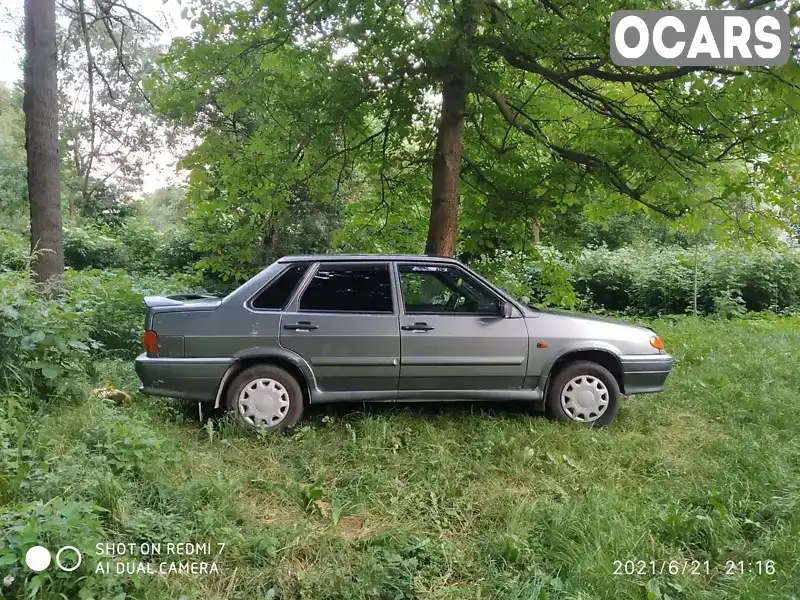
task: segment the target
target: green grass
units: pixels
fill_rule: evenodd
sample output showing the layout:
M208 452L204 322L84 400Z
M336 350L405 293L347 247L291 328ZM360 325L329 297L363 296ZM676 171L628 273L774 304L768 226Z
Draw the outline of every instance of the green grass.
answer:
M312 411L292 433L251 437L224 418L203 425L177 402L135 396L122 408L91 397L78 404L59 404L37 413L20 444L48 465L8 506L37 498L75 500L101 507L68 530L87 540L227 543L217 562L219 575L122 577L81 584L100 598L126 593L135 598L266 598L619 599L795 598L800 588L800 369L800 318L775 318L719 321L678 318L653 323L678 361L665 393L626 398L616 423L599 431L551 422L516 405L352 406ZM654 563L708 562L710 573L680 574L615 575L615 560ZM111 362L98 366L102 377L129 391L137 386L130 364ZM725 574L727 561L750 563L774 560L775 574ZM55 589L80 590L66 579L42 582L41 598L56 598ZM68 544L68 534L45 531L45 538ZM103 530L80 529L90 519Z

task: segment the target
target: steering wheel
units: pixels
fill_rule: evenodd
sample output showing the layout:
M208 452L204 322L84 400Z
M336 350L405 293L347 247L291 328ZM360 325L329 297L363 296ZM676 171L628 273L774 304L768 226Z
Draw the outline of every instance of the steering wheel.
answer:
M458 308L458 303L460 298L458 294L451 293L446 303L445 308L447 312L456 312L457 306Z

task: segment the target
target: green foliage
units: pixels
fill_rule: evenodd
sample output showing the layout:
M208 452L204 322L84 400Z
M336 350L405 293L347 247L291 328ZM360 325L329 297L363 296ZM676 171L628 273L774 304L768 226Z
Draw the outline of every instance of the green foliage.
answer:
M572 283L572 267L563 254L553 248L541 246L526 254L498 251L490 258L484 256L473 265L476 270L523 302L543 306L552 306L573 310L582 302Z
M165 232L161 238L161 242L154 254L158 257L164 270L168 273L186 273L194 271L196 266L203 256L203 252L194 248L192 234L184 229L174 229Z
M74 201L76 205L78 214L81 218L81 222L114 228L122 226L135 216L138 207L128 198L123 197L120 191L112 185L99 181L92 180L86 195L76 193L77 197Z
M695 270L694 249L666 248L639 246L612 251L604 248L584 251L576 265L574 278L576 290L589 297L594 305L617 311L629 310L644 314L681 313L693 307ZM698 249L697 266L698 309L705 313L721 312L727 314L739 314L742 310L757 311L797 311L800 307L800 251L787 247L761 247L748 250L740 247L714 248L705 246Z
M139 352L145 312L143 301L144 295L163 295L179 293L202 292L197 279L190 276L177 274L169 278L130 274L121 270L92 270L81 272L71 272L67 274L65 285L65 295L62 301L65 309L72 311L86 328L92 339L102 344L103 349L118 356L133 357Z
M24 115L22 109L22 90L8 87L0 82L0 220L3 224L3 228L13 225L21 229L27 221L27 173L25 151Z
M196 28L160 58L160 68L147 83L160 114L195 129L201 142L184 157L181 165L190 171L187 203L196 217L197 246L208 254L203 266L232 279L244 278L258 264L265 237L301 189L314 203L344 203L347 221L336 243L356 251L421 251L429 213L431 167L441 124L435 97L449 83L465 85L466 105L460 172L459 250L470 263L499 249L524 254L530 247L532 222L540 222L544 243L561 248L576 237L597 244L639 240L643 234L684 245L687 237L641 214L643 210L670 218L696 237L699 229L716 240L742 230L764 239L787 227L798 185L785 175L797 171L798 68L794 60L777 69L725 73L696 71L680 76L667 70L613 68L596 58L607 55L607 7L590 0L551 10L548 3L443 3L415 0L408 5L343 3L295 4L267 0L253 5L198 4L186 10ZM641 2L632 8L660 8L659 3Z
M2 593L8 597L89 599L99 597L124 600L126 596L120 583L114 578L94 575L90 562L87 557L75 571L69 572L54 567L37 574L24 566L24 556L28 549L36 545L41 545L51 549L57 549L67 545L75 547L86 557L91 556L97 543L105 540L99 517L98 507L90 503L81 501L66 501L60 498L54 498L48 502L36 501L14 506L5 506L0 518L0 575L8 584L3 584ZM62 559L65 565L74 564L74 553L65 553Z
M0 273L11 271L20 271L27 270L30 247L29 243L19 234L13 231L4 229L0 231Z
M173 230L180 227L186 214L186 188L179 186L167 186L145 194L136 203L138 215L153 227L161 231Z
M90 328L80 320L77 313L56 302L42 300L29 280L28 272L0 274L0 392L18 391L31 393L43 397L74 395L82 377L86 373L90 351L97 348L99 344L90 338Z
M243 282L280 257L292 254L309 254L329 251L333 244L334 236L340 224L340 205L335 202L314 201L305 187L299 186L293 190L286 206L259 201L260 189L239 189L239 195L253 194L240 211L229 197L218 195L214 189L199 191L189 197L191 211L186 223L186 236L191 239L191 250L200 256L194 267L228 281Z
M629 397L615 426L600 432L534 418L517 407L457 405L443 411L424 406L337 408L325 416L311 414L297 435L250 436L217 420L212 437L175 404L139 396L123 408L92 398L36 412L34 402L0 402L0 473L0 500L0 579L14 577L2 590L11 597L65 598L221 598L415 599L437 589L454 598L540 599L627 598L754 598L791 597L798 585L796 532L800 507L795 429L800 379L792 357L800 341L799 318L763 315L730 321L675 316L651 322L676 358L676 369L658 403L649 397ZM215 560L222 577L92 577L95 542L174 542L192 540L227 544ZM51 568L41 582L20 562L25 550L36 542L52 548L70 543L85 551L85 568L69 579ZM675 561L678 574L614 575L617 561ZM124 390L137 383L129 362L102 361L97 369ZM725 574L728 561L774 560L774 574ZM709 561L711 575L680 573L682 564ZM27 475L19 477L19 464L27 464Z
M133 358L140 347L145 308L143 302L144 294L162 295L171 293L201 291L196 278L180 274L167 278L129 275L123 271L72 271L67 273L64 295L57 301L43 299L37 293L26 272L0 273L0 393L11 392L29 393L46 398L77 395L82 380L94 372L91 357L101 352Z
M146 222L137 220L119 229L116 233L116 239L123 249L123 257L121 267L133 272L149 274L168 273L167 260L174 260L174 257L167 257L168 248L163 247L168 233L163 232Z
M675 223L671 223L657 215L640 212L627 213L624 212L612 215L601 224L585 219L581 221L579 242L581 247L605 247L611 250L615 250L626 246L653 244L660 246L677 246L686 248L694 245L696 237L691 235L685 228L677 228ZM704 244L711 242L708 235L698 238L699 243Z
M86 229L71 227L64 229L63 235L65 264L74 269L101 269L121 266L124 262L124 250L119 240L111 236L109 232L98 229Z
M122 417L113 423L105 421L98 424L86 432L84 442L93 453L103 457L114 475L127 474L134 476L144 475L147 469L154 467L161 459L162 442L154 436L148 428L130 419Z
M79 270L102 269L124 269L133 273L151 275L193 271L204 254L195 249L192 235L183 229L159 230L145 221L136 219L129 222L123 227L113 228L95 226L87 228L72 227L64 229L64 245L66 266Z

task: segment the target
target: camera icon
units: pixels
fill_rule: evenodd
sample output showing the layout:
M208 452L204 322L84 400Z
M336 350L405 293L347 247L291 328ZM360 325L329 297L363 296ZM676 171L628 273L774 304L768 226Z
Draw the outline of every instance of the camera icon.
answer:
M74 571L82 564L82 554L76 547L67 545L60 548L57 552L55 558L56 565L63 571L68 572ZM52 561L52 556L49 550L43 546L37 545L29 549L26 553L25 558L25 562L29 569L36 572L40 572L46 570L50 565ZM65 565L62 561L65 552L68 557L70 552L74 554L75 558L75 562L71 566Z

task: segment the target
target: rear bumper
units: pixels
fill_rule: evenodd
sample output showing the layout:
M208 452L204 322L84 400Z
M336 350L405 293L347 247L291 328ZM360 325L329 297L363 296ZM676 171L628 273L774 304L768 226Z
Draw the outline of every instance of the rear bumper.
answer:
M234 360L227 358L152 358L142 353L135 361L135 370L142 384L138 391L146 394L202 401L214 401L220 383L225 373Z
M668 353L653 355L624 356L620 357L623 373L623 392L627 395L650 393L663 391L666 380L673 367L673 359Z

